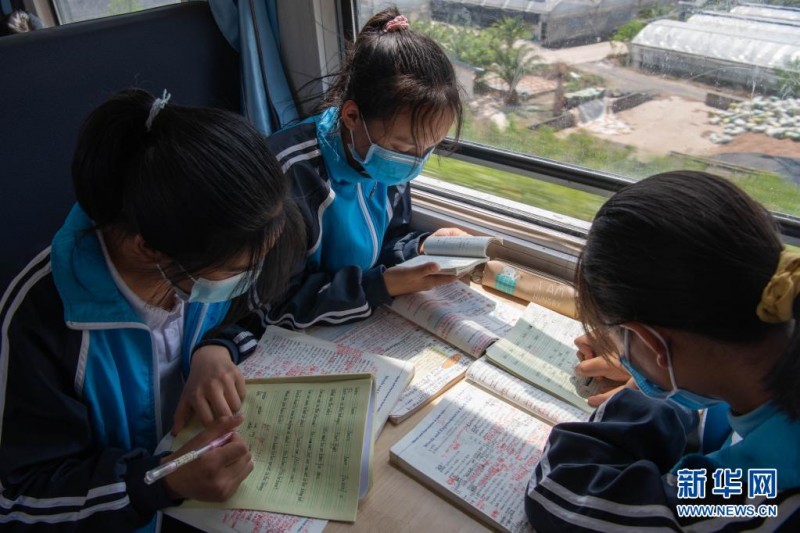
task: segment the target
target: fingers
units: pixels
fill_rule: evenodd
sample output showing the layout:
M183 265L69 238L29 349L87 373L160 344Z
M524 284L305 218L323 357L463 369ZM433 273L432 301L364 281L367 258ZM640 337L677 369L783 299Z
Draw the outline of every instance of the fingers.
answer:
M457 276L445 275L432 275L426 277L420 282L422 286L421 290L428 290L437 286L445 284L451 283L457 280Z
M404 268L408 276L420 277L434 275L439 272L440 268L437 263L433 262L426 263L409 268ZM402 268L402 264L398 266Z
M575 366L573 370L574 374L580 377L604 377L608 375L612 369L609 363L605 359L598 357L592 357L594 358L585 359Z
M203 426L209 426L214 420L214 416L211 404L210 404L205 395L204 395L199 391L194 394L193 408L195 413Z
M216 464L218 468L229 468L235 470L239 470L244 467L246 463L251 461L252 457L245 442L240 435L234 434L230 441L216 450L213 455L209 454L209 456Z
M635 390L639 390L634 379L630 378L629 380L621 385L617 386L602 393L588 398L588 404L593 407L597 407L623 389L627 388Z
M240 414L235 415L218 418L208 425L204 431L200 433L200 435L209 437L208 440L212 439L233 431L241 425L244 420L244 416ZM237 436L238 435L234 435L231 441L235 441Z
M246 394L246 389L244 376L243 376L240 371L234 382L237 393L240 401L239 408L241 407L241 402L245 400ZM238 412L238 408L235 410Z
M591 344L589 340L588 334L583 334L575 339L574 343L578 349L577 356L582 361L596 357L596 355Z
M431 235L436 236L468 236L468 233L458 228L441 228L437 230Z
M234 378L232 383L228 383L224 390L224 402L230 414L238 412L241 407L242 398L240 396L240 392L237 386L236 379ZM217 412L218 416L222 416L220 412Z

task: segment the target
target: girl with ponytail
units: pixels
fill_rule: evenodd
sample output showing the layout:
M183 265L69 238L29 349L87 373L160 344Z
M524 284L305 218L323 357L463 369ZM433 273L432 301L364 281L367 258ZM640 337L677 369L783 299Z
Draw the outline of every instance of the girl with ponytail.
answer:
M462 109L454 69L439 44L417 31L395 7L375 14L362 29L348 53L341 70L328 91L318 114L269 137L270 146L290 179L307 227L307 256L281 302L260 306L258 332L271 323L301 329L317 324L334 325L366 318L374 308L391 301L394 296L424 290L453 280L452 276L439 276L435 263L406 268L395 266L419 254L426 233L411 230L410 181L420 173L427 159L454 124L456 136L460 130ZM460 229L449 228L438 230L438 235L461 235Z
M302 258L304 236L298 211L288 196L288 186L263 137L240 116L225 111L181 106L139 90L125 90L91 112L80 133L71 169L77 202L49 247L15 278L0 302L0 484L0 522L4 531L110 531L155 530L160 522L155 513L186 498L208 501L225 501L253 468L247 447L237 433L225 444L153 484L145 484L144 472L232 431L242 422L235 415L244 393L243 380L234 363L243 352L230 343L234 358L192 353L207 330L227 328L224 321L234 298L268 301L279 296L294 263ZM231 409L174 455L153 453L161 437L169 430L183 390L181 405L215 406L222 402Z
M626 187L606 202L592 224L576 273L579 312L595 350L613 366L624 366L637 386L620 390L596 410L590 422L555 426L528 488L525 511L537 531L572 529L613 530L621 527L708 530L779 529L796 530L800 519L800 332L798 321L800 282L800 254L785 249L770 213L728 181L704 172L665 172ZM735 516L714 511L692 517L683 512L684 504L733 504L742 513ZM760 505L775 505L775 514Z

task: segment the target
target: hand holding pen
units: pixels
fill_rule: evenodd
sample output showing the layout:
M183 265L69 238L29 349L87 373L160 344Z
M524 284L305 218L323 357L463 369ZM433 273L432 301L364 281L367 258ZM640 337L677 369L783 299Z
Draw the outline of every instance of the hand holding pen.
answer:
M164 457L161 467L175 463L179 466L165 468L169 473L158 472L160 467L148 472L151 478L157 475L163 477L163 482L168 494L172 499L189 498L201 501L220 502L229 499L253 468L252 457L243 439L235 430L243 421L243 416L238 415L217 419L204 430L171 455Z

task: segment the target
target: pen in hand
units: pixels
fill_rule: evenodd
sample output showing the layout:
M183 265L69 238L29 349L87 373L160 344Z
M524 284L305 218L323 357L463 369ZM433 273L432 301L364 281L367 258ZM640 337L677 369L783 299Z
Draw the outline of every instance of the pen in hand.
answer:
M221 447L230 441L235 432L230 432L217 438L200 448L189 452L146 472L144 478L145 483L149 485L177 470L180 467L202 456L212 450Z

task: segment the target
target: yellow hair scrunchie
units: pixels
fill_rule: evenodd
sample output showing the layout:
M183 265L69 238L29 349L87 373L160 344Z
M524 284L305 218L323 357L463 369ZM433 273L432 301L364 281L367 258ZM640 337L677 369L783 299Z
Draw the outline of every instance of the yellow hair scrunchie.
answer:
M762 292L762 296L756 310L757 315L763 322L772 323L786 322L792 319L792 310L795 297L800 293L800 253L788 251L784 249L781 253L776 271Z

